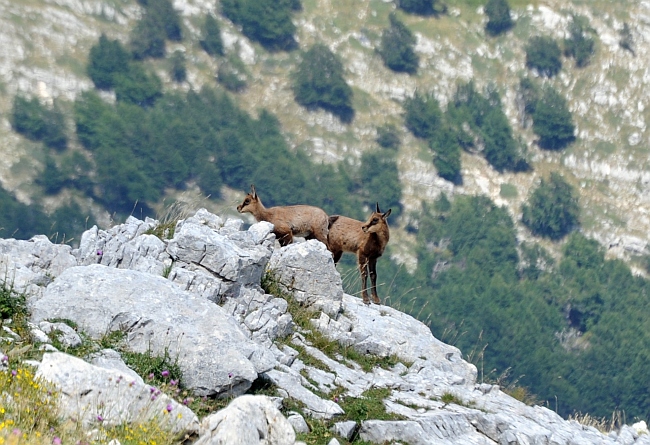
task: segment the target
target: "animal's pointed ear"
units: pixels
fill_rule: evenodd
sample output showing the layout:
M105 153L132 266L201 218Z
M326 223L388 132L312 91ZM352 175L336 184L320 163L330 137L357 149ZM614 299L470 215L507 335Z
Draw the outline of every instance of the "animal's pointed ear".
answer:
M378 202L376 204L376 211L377 213L381 213Z
M257 198L256 191L254 184L251 184L251 194L253 198Z
M392 209L389 209L387 212L382 215L382 218L385 219L391 214Z

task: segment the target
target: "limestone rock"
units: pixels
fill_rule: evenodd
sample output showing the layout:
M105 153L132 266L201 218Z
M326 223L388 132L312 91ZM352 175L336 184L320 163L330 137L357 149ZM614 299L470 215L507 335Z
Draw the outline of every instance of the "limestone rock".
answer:
M62 322L50 323L46 321L42 321L39 325L39 327L45 334L52 335L56 335L61 344L66 347L70 347L74 348L82 344L82 340L78 333L73 328Z
M194 445L293 445L295 441L295 433L291 424L280 412L269 398L264 396L245 395L235 399L224 409L203 419L200 430L200 438Z
M437 372L440 378L451 378L450 382L457 384L474 384L477 373L476 368L463 360L459 350L436 339L426 325L407 314L386 306L366 305L359 299L346 294L343 298L343 313L336 319L323 313L318 320L313 321L316 328L328 337L363 353L368 353L384 357L394 354L407 362L418 363L421 368L426 368L431 372Z
M195 433L198 429L198 420L195 414L186 407L147 385L139 378L127 377L118 370L97 367L75 357L59 352L45 354L38 368L36 375L55 384L59 388L60 406L64 417L80 419L87 428L100 422L110 426L141 420L157 419L170 427L173 431L181 433Z
M45 235L38 235L28 240L0 239L0 279L19 292L23 292L32 297L38 297L42 292L43 288L66 269L76 265L76 260L72 253L71 246L60 244L53 244Z
M294 298L302 304L322 311L334 317L340 311L343 294L341 277L335 267L331 254L323 244L315 239L300 243L294 243L275 250L269 262L268 266L281 286L289 292L293 294Z
M250 341L232 318L219 307L206 300L183 291L162 277L136 271L117 269L98 265L69 268L47 288L42 298L32 305L32 320L36 322L54 318L72 319L90 337L98 339L108 332L120 330L126 331L128 347L134 351L143 353L150 349L153 354L161 356L167 351L179 360L187 387L199 395L226 394L241 394L247 390L260 372L270 370L276 362L271 352Z

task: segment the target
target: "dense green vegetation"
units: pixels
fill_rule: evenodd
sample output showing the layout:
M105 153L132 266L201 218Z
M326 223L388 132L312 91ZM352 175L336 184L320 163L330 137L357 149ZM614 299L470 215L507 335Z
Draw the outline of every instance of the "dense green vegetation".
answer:
M479 380L494 380L506 373L533 392L552 409L565 416L575 411L587 412L595 416L610 416L615 409L624 410L628 420L650 416L650 397L646 389L647 343L650 339L646 318L650 305L650 282L634 276L621 260L604 260L604 253L598 243L576 232L570 235L557 262L537 244L517 244L514 224L506 209L497 207L486 197L457 196L452 203L444 195L431 207L427 206L417 230L418 268L411 276L385 256L378 262L385 292L394 295L390 304L410 312L430 325L435 336L459 347L479 368Z
M154 202L160 198L165 187L183 188L186 181L195 179L204 192L218 198L221 185L225 184L237 189L246 190L253 181L267 205L293 203L311 201L330 210L350 211L355 207L352 199L338 199L348 194L353 184L334 166L311 165L304 153L290 151L281 133L277 118L263 110L257 119L239 109L227 95L206 87L199 92L191 91L186 94L166 94L150 109L119 101L114 105L106 104L93 92L84 93L75 103L75 119L79 140L94 155L97 186L101 192L98 198L110 209L123 212L130 211L136 202ZM284 187L288 183L300 186Z
M535 106L535 111L532 115L533 121L533 132L539 136L538 144L543 148L552 150L556 150L564 148L574 140L574 131L575 127L573 121L566 99L550 86L545 86L542 90L542 94Z
M221 0L221 11L223 15L242 27L242 33L251 39L258 42L269 50L289 50L298 46L293 36L296 29L291 19L292 13L301 9L301 4L299 0Z
M418 68L419 56L415 53L414 49L416 41L415 37L405 24L398 19L396 15L393 13L389 15L390 27L384 30L382 34L380 46L377 50L385 65L392 70L398 72L405 72L411 74L415 74Z
M381 126L377 128L377 136L376 140L379 145L384 148L390 149L397 150L401 144L401 140L399 130L395 125L391 124L386 124L388 125Z
M406 99L403 105L405 125L416 137L427 139L434 154L434 163L440 176L455 183L460 183L460 155L461 149L480 151L489 163L498 171L521 171L529 168L524 156L523 144L515 140L512 129L502 108L500 96L494 88L488 88L484 96L476 90L472 81L458 86L452 101L448 104L447 111L443 113L436 98L431 94L423 94L416 91L414 95Z
M166 52L166 40L177 41L182 41L182 32L180 15L173 7L172 0L137 0L143 7L143 15L131 32L130 41L130 48L135 59L156 58L161 58L165 56Z
M359 176L360 182L359 192L362 196L363 203L370 209L374 209L377 202L384 211L390 208L392 209L392 217L395 218L400 215L402 207L400 200L401 198L401 186L399 180L399 172L394 157L394 153L388 150L383 150L378 152L366 152L362 154L360 172Z
M41 141L47 146L59 150L65 149L67 145L67 137L65 133L65 127L64 116L60 110L56 103L50 108L44 105L36 98L30 99L20 95L16 95L14 99L12 111L10 118L12 128L17 132L35 141Z
M0 187L0 226L0 238L28 239L37 234L46 235L54 242L78 242L78 239L72 241L72 238L78 237L83 231L95 224L94 218L90 217L75 203L61 207L51 215L44 213L37 204L27 205L20 202L9 192Z
M294 73L293 90L296 102L307 108L321 108L335 114L342 122L350 122L354 116L354 110L352 106L352 100L353 92L351 88L346 82L343 76L344 69L340 58L336 55L324 44L315 44L303 54L302 59L297 69Z
M623 49L630 52L633 55L635 55L635 40L632 32L630 27L628 23L624 23L623 27L619 33L619 46Z
M414 95L406 99L403 105L404 109L404 119L407 129L415 136L419 138L426 139L433 137L443 121L443 114L438 101L433 94L429 93L425 94L416 91Z
M507 117L503 110L499 93L495 88L491 87L486 89L485 95L480 94L475 88L473 82L459 85L453 99L448 108L449 119L456 129L466 147L472 147L474 143L463 128L464 124L468 125L475 138L483 145L482 154L491 165L498 171L516 171L528 169L526 161L522 158L523 145L516 141Z

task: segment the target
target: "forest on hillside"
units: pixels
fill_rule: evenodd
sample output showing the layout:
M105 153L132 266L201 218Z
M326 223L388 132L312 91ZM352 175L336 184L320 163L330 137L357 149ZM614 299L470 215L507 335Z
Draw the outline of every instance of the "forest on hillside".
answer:
M219 17L205 15L199 47L220 62L215 84L186 92L167 90L150 65L151 60L167 60L171 80L185 82L187 61L181 52L168 53L166 43L184 40L181 18L169 0L138 0L145 12L132 30L128 45L102 35L88 53L87 72L96 89L84 92L71 104L45 104L27 93L14 96L10 121L14 131L44 146L45 160L38 182L44 196L54 196L67 189L87 197L122 218L129 214L153 216L152 206L163 198L166 189L181 190L194 183L213 200L219 200L223 185L244 192L253 182L266 206L309 203L335 213L363 219L377 201L383 210L392 209L391 221L403 216L396 154L405 130L427 143L440 178L462 185L461 152L480 154L497 172L534 170L523 142L516 136L502 108L502 95L495 85L480 90L472 81L460 83L444 108L429 91L417 91L403 102L403 126L381 125L376 128L376 146L362 155L360 162L314 163L306 152L289 148L276 115L262 108L254 117L238 106L237 95L250 81L236 56L225 52L219 22L225 18L240 26L242 33L267 51L298 51L301 59L292 72L293 99L307 110L324 109L345 124L354 120L353 89L346 83L344 61L324 43L302 48L296 41L292 18L301 12L300 0L223 0ZM423 203L423 211L407 228L417 239L417 269L412 275L390 258L390 250L379 262L380 294L389 295L389 303L427 322L435 336L458 347L479 369L479 379L527 388L526 401L545 404L565 416L578 411L608 417L615 409L625 412L628 420L650 418L650 395L647 370L650 327L646 321L650 303L647 280L634 276L624 261L606 260L599 244L580 234L580 209L576 192L560 174L551 173L530 193L520 221L533 236L563 243L561 259L555 259L538 243L517 241L515 222L507 211L483 196L441 196L435 203ZM548 37L531 38L526 49L526 66L541 76L521 76L519 90L526 116L542 150L563 151L574 141L574 124L565 99L542 79L557 75L564 60L573 59L577 69L588 64L594 49L594 36L584 18L574 17L570 37L560 43ZM26 206L1 189L3 237L27 238L34 234L78 236L93 221L74 203L48 215L36 205ZM377 52L390 71L417 75L418 61L413 34L400 18L401 13L435 17L446 12L439 0L397 0L397 12L389 15ZM487 0L486 39L507 32L514 26L506 0ZM102 91L115 93L115 103L103 99ZM346 290L354 294L359 283L349 281ZM342 273L354 267L347 256Z

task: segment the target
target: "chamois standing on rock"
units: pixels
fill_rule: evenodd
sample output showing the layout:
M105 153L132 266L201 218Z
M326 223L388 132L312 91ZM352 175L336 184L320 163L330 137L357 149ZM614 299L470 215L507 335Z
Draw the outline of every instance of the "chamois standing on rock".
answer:
M282 247L292 243L294 236L304 237L308 239L316 239L328 246L328 230L329 223L327 214L321 208L305 205L279 206L266 209L257 194L254 185L251 185L251 190L237 208L239 213L250 212L257 221L267 221L274 225L273 232Z
M359 221L345 216L333 215L329 217L329 239L328 248L332 253L335 265L340 259L343 252L351 252L356 254L362 283L362 296L364 303L370 304L367 292L367 276L370 275L372 297L375 304L381 304L376 288L376 281L377 277L376 268L377 259L382 255L389 240L389 230L387 219L391 212L391 208L387 212L382 213L377 202L376 211L372 213L366 222Z

